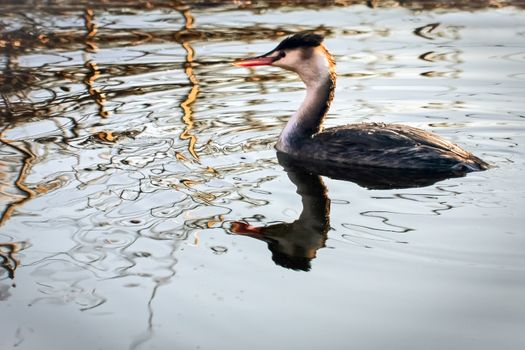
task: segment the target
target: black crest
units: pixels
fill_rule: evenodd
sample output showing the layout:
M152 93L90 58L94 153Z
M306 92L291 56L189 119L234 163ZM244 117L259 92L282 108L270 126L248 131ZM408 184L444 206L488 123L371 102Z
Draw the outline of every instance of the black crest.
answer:
M292 49L300 47L314 47L319 46L322 42L324 38L320 35L306 32L302 32L293 35L283 40L274 50Z

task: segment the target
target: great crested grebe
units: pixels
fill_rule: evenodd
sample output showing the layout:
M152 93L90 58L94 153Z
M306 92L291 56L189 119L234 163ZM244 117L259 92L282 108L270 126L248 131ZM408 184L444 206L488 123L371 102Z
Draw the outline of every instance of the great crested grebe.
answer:
M261 56L234 61L235 66L248 67L269 65L283 68L297 73L306 86L306 98L284 127L276 145L277 150L297 159L331 166L342 167L365 166L392 169L403 169L428 172L455 172L462 173L487 169L490 165L468 152L435 134L416 128L403 125L376 123L366 123L346 125L323 130L323 122L334 96L336 76L334 59L322 43L323 36L311 33L298 33L283 40L275 49Z

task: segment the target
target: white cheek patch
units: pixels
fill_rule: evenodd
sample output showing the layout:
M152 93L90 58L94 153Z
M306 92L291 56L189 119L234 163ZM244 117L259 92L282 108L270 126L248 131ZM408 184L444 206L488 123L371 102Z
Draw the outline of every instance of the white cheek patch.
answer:
M286 56L274 62L273 65L279 67L296 72L306 85L321 83L325 82L330 73L330 67L329 62L323 50L316 48L311 48L304 52L303 49L298 49L286 51Z
M292 51L286 52L286 56L280 60L279 64L280 63L285 67L292 70L296 71L299 66L301 66L302 62L300 52L296 50Z

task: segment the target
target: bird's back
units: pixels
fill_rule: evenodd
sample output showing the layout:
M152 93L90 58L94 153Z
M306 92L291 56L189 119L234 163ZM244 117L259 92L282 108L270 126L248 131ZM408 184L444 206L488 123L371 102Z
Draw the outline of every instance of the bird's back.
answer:
M377 123L362 123L326 129L308 139L300 140L297 145L297 152L293 152L292 156L315 161L329 162L336 166L350 166L354 165L387 168L440 171L474 171L488 169L488 164L470 153L432 133L412 127L401 125Z

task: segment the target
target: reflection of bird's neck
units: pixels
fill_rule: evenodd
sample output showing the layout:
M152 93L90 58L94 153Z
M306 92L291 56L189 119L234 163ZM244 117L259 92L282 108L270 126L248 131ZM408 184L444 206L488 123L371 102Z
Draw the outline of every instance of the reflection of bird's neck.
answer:
M327 190L320 176L294 172L288 172L288 175L291 180L297 187L297 193L301 196L303 208L299 218L296 223L309 230L325 235L329 227L330 200L327 195Z
M323 45L313 52L313 56L302 66L296 69L296 71L306 86L306 97L298 109L292 116L281 133L277 146L278 149L285 152L293 149L296 143L321 131L324 120L334 96L336 81L335 64L333 58Z

